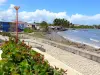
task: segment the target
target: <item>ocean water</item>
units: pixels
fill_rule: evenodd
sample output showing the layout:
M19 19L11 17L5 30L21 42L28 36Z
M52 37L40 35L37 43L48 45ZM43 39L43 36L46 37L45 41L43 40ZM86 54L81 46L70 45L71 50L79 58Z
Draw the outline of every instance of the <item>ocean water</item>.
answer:
M71 30L60 32L57 33L62 36L66 39L68 39L74 42L76 42L88 45L96 48L100 48L100 29L79 29L75 30Z

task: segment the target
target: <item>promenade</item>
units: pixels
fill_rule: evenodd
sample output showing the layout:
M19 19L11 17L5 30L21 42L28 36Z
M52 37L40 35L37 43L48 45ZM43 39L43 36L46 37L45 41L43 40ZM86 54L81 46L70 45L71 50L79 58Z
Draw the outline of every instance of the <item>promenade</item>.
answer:
M29 36L27 37L31 39L26 39L26 41L35 42L42 45L43 48L46 49L46 53L50 54L50 55L64 63L70 67L83 74L84 75L100 75L100 63L98 63L96 62L83 57L72 53L66 51L53 46L46 44L42 42L42 39L35 38L35 39L32 37ZM32 45L34 44L30 43L28 44Z

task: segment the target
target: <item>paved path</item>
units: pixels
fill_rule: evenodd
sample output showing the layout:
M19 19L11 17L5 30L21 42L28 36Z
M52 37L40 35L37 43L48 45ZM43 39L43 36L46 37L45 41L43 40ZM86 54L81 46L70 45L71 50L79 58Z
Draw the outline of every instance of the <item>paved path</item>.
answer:
M34 50L44 55L45 60L47 60L50 64L51 66L55 67L55 66L59 68L61 68L65 70L67 70L67 74L63 74L66 75L82 75L82 74L75 70L71 68L67 65L56 59L52 56L45 52L43 52L36 48L31 48Z
M41 40L37 39L34 40L32 37L31 40L28 40L32 42L33 41L38 43L42 45L43 45L43 46L46 50L47 53L51 55L57 59L61 61L72 68L76 70L85 75L100 75L100 63L98 63L94 61L87 59L78 55L73 54L68 52L55 47L42 43ZM32 46L32 43L31 44Z

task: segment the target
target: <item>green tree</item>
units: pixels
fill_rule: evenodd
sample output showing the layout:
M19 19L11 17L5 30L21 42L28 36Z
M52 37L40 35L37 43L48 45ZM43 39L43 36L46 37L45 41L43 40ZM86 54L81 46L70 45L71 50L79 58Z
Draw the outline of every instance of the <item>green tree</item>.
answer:
M76 28L85 29L93 29L95 27L93 26L85 25L81 25L79 26L75 26L72 28Z
M53 24L56 26L60 26L61 24L61 19L56 19L58 18L54 19Z
M40 24L41 29L44 31L48 31L48 23L44 21L43 20Z
M60 26L67 27L68 28L70 24L70 22L68 20L64 19L60 19L56 18L55 20L54 18L53 24L56 26Z

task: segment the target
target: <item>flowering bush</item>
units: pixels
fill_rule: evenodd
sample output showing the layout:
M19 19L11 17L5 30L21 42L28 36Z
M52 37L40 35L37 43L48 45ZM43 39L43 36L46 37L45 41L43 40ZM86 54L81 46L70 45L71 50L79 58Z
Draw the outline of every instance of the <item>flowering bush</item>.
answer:
M44 60L44 56L39 53L38 53L30 48L32 47L27 45L26 45L23 40L22 43L20 40L16 45L15 40L15 39L10 38L9 41L7 41L3 44L1 48L3 53L2 52L1 58L2 56L2 60L0 60L0 75L61 75L65 74L66 71L65 71L61 69L55 68L57 67L53 68L53 67L49 65L48 61Z

